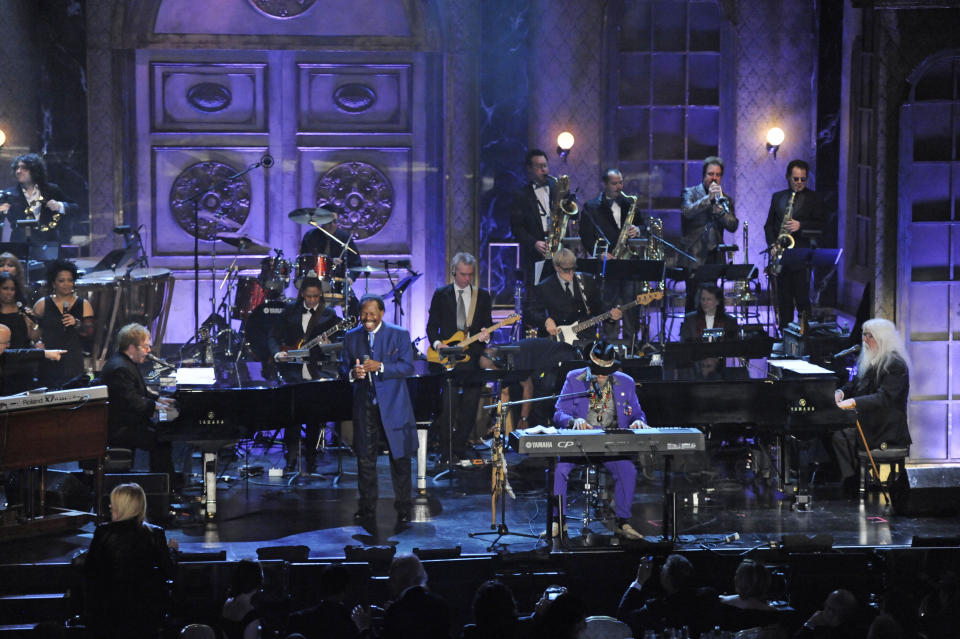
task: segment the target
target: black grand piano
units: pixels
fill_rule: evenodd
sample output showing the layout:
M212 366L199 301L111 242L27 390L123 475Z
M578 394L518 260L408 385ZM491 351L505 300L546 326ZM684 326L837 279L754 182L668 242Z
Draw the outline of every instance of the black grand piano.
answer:
M216 382L212 385L178 386L169 393L177 402L176 417L158 426L158 439L165 441L184 441L192 443L204 451L204 500L206 517L211 518L216 515L216 451L226 444L253 437L259 431L299 426L309 420L336 422L352 419L352 388L348 381L340 379L316 380L287 384L264 378L259 364L255 362L241 362L215 368ZM438 407L442 375L427 373L426 363L417 361L417 374L407 379L417 421L431 421Z

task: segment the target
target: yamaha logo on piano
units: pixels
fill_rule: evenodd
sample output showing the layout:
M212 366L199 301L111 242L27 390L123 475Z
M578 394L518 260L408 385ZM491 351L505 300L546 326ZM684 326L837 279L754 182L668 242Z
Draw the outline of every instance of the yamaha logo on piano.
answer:
M795 405L788 406L791 413L808 413L815 412L816 410L815 406L808 404L806 398L800 398Z
M203 418L197 420L198 424L206 426L220 426L225 425L225 419L218 419L215 412L211 410L207 414L205 419Z
M524 447L528 449L537 448L553 448L553 442L547 441L533 441L531 442L526 442Z

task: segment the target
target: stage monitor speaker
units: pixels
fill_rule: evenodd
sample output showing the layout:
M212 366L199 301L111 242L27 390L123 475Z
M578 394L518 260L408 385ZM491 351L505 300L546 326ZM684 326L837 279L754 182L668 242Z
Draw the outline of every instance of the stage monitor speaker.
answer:
M896 515L907 516L948 516L960 512L960 467L922 467L912 468L908 467L894 483L891 489L891 497L893 510Z

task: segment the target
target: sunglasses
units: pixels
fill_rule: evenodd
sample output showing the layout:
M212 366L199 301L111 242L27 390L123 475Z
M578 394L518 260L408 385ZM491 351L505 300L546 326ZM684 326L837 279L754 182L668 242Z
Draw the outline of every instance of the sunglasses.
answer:
M808 177L792 177L793 182L806 182L808 179Z

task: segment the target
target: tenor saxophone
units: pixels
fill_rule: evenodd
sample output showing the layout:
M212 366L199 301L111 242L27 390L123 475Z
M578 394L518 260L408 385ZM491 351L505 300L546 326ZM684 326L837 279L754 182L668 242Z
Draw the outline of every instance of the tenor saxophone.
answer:
M578 215L579 209L575 201L566 199L569 193L570 180L568 175L561 175L557 180L557 185L550 203L550 221L547 239L547 251L543 258L550 261L562 246L562 241L566 233L570 218Z
M770 272L774 275L779 275L782 270L782 258L785 251L791 249L795 246L795 241L793 237L787 229L787 223L792 220L792 211L797 192L793 191L787 204L777 238L770 248L771 261Z
M621 230L616 244L611 252L614 259L623 259L629 256L630 252L628 243L629 239L628 234L629 230L633 223L638 197L636 196L625 195L631 202L629 209L623 221Z

